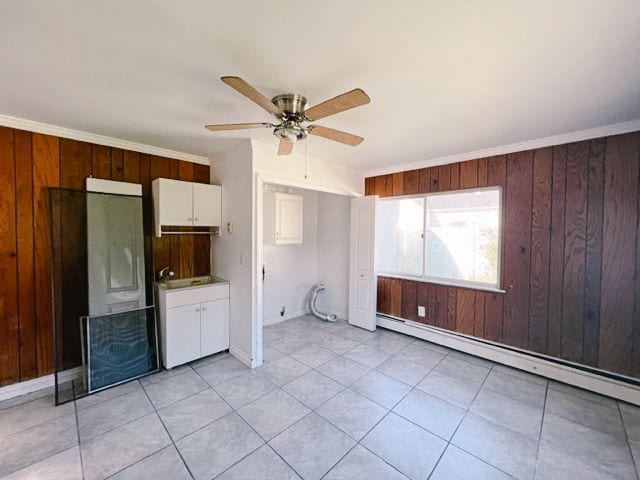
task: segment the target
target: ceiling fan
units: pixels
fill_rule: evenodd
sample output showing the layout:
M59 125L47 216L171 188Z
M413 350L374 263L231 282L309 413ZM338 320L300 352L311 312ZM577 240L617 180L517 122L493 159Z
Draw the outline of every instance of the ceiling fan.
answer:
M246 123L234 124L206 125L205 128L212 131L222 131L259 128L274 128L273 133L280 141L277 155L287 155L291 153L295 141L303 140L310 134L322 137L352 146L357 146L365 139L348 133L314 124L305 125L306 122L310 122L369 103L371 98L361 89L357 88L307 109L307 99L301 95L288 93L276 96L270 100L241 78L233 76L224 76L221 80L272 114L278 119L279 123L275 124L267 123Z

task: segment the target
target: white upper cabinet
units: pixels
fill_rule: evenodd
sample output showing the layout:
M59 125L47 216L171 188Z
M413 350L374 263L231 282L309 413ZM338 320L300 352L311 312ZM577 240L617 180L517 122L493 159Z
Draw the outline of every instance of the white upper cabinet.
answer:
M300 195L289 194L277 192L265 192L264 201L264 213L265 241L270 244L303 244L303 197Z
M219 227L221 220L221 187L217 185L202 184L162 178L158 178L152 181L152 188L154 209L155 229L156 236L161 236L161 226L182 226Z
M193 222L194 226L219 226L221 222L221 187L216 185L193 183Z

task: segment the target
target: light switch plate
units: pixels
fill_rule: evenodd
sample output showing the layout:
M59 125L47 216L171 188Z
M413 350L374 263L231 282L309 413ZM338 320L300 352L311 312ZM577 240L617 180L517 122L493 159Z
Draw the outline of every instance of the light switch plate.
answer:
M419 317L425 317L426 315L426 310L424 306L418 306L418 313L417 313Z

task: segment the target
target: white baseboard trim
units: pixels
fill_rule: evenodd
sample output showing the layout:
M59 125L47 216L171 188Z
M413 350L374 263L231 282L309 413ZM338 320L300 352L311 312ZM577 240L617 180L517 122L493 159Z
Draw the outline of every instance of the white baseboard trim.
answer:
M295 311L291 312L282 316L278 315L263 319L263 326L269 326L277 324L287 320L308 314L310 312L306 309L302 309Z
M495 345L484 343L469 337L446 332L432 327L412 324L404 321L386 317L377 316L377 325L397 332L413 336L434 343L514 368L588 390L636 405L640 405L640 387L598 374L530 355L523 352L514 351Z
M210 161L207 157L203 156L130 141L88 132L66 128L12 116L0 114L0 125L27 131L87 142L95 144L119 148L132 151L176 159L204 165L210 165Z
M249 368L253 368L257 366L249 354L246 353L238 348L234 346L230 346L229 353L234 357L240 361Z
M0 401L2 401L41 390L46 388L53 387L55 383L54 374L50 374L29 380L5 386L0 389ZM73 380L81 378L83 370L81 366L75 368L63 371L58 374L58 379L59 383L64 383Z

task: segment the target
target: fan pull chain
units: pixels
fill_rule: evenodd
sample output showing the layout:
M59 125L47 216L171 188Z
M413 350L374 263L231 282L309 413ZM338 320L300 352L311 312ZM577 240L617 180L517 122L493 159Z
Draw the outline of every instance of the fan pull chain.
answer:
M305 173L304 177L306 181L307 178L307 172L308 174L307 165L307 141L304 142L305 148Z

